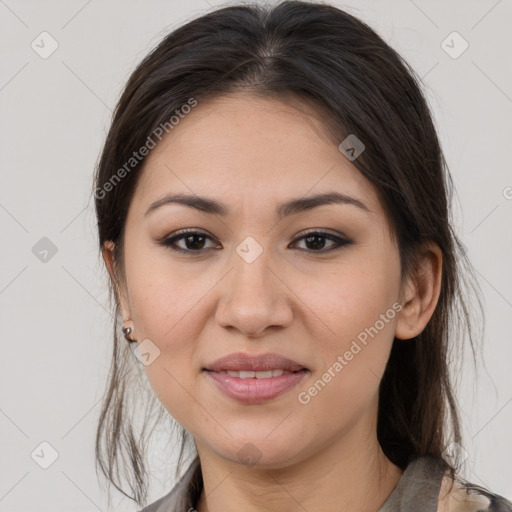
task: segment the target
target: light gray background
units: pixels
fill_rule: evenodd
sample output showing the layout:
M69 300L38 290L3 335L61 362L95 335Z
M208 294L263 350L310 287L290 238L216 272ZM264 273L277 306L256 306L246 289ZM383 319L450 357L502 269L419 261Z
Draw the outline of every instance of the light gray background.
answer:
M113 108L130 71L170 29L221 4L213 0L173 1L30 1L0 0L0 48L2 63L0 73L0 165L2 176L0 195L1 249L0 302L2 340L0 420L1 444L0 511L85 511L108 510L94 471L94 434L110 358L111 332L105 272L98 257L93 206L90 196L92 175ZM366 21L409 61L423 78L458 194L455 206L456 228L475 265L484 294L486 315L485 364L481 360L477 382L468 356L459 394L468 457L466 477L512 499L512 388L511 384L512 328L512 201L511 144L512 80L510 52L512 45L512 2L508 0L450 1L402 0L360 1L334 2ZM469 43L469 47L457 60L447 55L440 43L455 30ZM58 453L58 459L47 469L42 469L30 456L46 440ZM58 42L58 49L45 60L30 45L45 30ZM43 263L31 250L42 237L48 237L58 250ZM172 482L164 483L162 470L154 470L150 497L153 501L168 491ZM120 499L115 510L137 510L129 501ZM159 454L160 459L173 468L173 455Z

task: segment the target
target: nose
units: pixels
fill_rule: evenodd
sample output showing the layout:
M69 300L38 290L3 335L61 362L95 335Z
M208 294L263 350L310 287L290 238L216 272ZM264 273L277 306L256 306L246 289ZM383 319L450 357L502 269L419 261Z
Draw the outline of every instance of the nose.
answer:
M231 330L237 330L246 337L257 338L264 336L267 330L284 328L292 323L293 317L292 299L293 294L278 271L274 270L265 250L264 250L254 261L249 262L235 252L233 258L233 267L223 282L221 295L215 314L218 325Z

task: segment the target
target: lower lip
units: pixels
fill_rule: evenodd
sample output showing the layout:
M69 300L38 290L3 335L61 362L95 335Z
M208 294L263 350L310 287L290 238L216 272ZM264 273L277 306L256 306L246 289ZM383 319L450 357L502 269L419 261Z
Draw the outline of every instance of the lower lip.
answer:
M226 395L239 401L250 404L266 401L274 398L280 394L296 386L306 374L308 370L302 370L294 373L263 379L255 379L257 378L244 379L211 371L206 371L207 374Z

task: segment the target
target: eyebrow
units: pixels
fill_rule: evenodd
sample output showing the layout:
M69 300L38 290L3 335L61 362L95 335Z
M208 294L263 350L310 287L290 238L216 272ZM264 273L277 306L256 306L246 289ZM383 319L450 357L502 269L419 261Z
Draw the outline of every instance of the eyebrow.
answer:
M372 213L370 209L360 200L339 192L329 192L315 195L292 199L278 205L276 209L276 216L279 221L288 216L311 210L317 207L330 204L342 204L351 205L363 210L368 213ZM167 204L179 204L210 214L226 217L230 212L229 208L218 201L208 198L195 195L181 194L172 194L164 197L152 203L146 211L145 216L146 216L160 207Z

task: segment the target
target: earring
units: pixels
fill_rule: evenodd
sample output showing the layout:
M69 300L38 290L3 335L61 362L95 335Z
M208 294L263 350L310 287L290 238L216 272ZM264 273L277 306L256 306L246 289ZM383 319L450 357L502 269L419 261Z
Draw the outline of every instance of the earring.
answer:
M135 339L131 339L129 336L133 330L133 328L131 327L123 327L122 329L126 340L130 343L138 341Z

